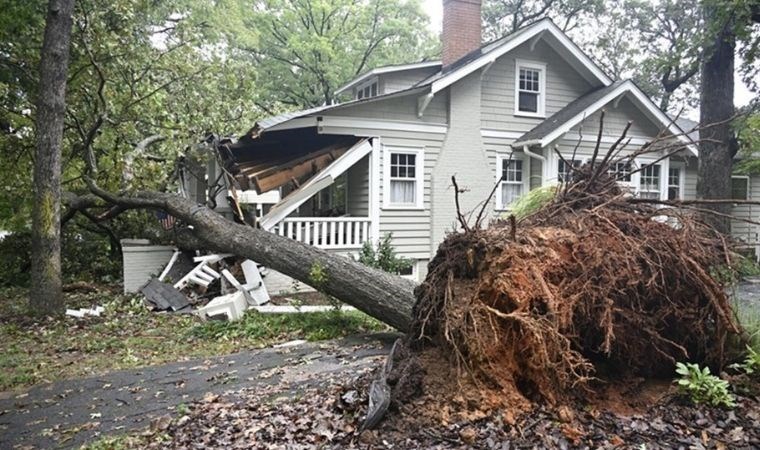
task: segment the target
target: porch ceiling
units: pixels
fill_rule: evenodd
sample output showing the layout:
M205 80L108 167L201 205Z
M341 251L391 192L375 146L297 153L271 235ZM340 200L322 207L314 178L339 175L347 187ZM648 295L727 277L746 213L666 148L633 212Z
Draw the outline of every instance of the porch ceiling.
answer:
M318 134L316 128L296 129L269 133L254 139L242 139L223 150L222 155L226 170L232 174L243 190L253 189L260 194L290 184L296 190L347 152L360 138L353 137Z

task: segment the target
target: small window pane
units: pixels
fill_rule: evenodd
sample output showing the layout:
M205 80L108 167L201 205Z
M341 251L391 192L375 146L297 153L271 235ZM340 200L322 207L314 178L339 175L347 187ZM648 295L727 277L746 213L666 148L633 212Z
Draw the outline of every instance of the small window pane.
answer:
M640 189L647 191L659 191L660 181L660 165L652 165L647 167L646 167L641 171L640 178Z
M631 162L616 162L618 163L611 164L608 172L610 176L615 178L619 181L630 182L631 180Z
M526 112L530 112L534 113L538 112L538 93L521 92L519 94L519 111Z
M518 184L502 183L501 189L502 194L501 198L502 202L502 209L506 208L521 196L523 187L522 184Z
M408 180L392 180L390 185L391 191L390 195L391 197L391 203L396 204L415 204L416 200L416 181Z

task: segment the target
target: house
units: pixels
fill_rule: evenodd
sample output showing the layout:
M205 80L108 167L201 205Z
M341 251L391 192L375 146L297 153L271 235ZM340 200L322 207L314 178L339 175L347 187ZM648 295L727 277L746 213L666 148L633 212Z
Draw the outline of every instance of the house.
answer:
M679 151L659 161L656 154L635 159L634 165L652 164L643 171L625 176L632 164L620 163L615 168L638 196L665 199L686 199L696 197L697 147L690 137L649 99L631 80L612 80L549 19L540 20L496 41L481 45L481 0L444 0L443 45L442 60L376 68L350 81L338 91L349 100L261 120L241 139L223 146L222 157L211 173L229 180L228 191L218 191L221 200L230 193L240 204L255 203L259 225L265 230L340 253L355 255L366 240L374 241L390 232L397 252L415 263L408 276L419 280L425 277L427 264L446 233L455 227L456 212L451 178L453 174L464 191L460 197L462 212L476 211L498 182L499 186L485 211L493 218L507 211L512 201L529 190L561 181L569 170L555 152L560 152L569 164L581 164L591 156L598 133L600 112L606 111L601 142L608 145L616 141L630 121L628 153L663 133L671 137ZM736 195L742 198L760 198L760 185L742 177L736 183ZM742 225L736 229L736 238L757 242L758 227ZM746 206L736 210L747 216L757 214ZM287 288L287 280L282 279L277 287Z

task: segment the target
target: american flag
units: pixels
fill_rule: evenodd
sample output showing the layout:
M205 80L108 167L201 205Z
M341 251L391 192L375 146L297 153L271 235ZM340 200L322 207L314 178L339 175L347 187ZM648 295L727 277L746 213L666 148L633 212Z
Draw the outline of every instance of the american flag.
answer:
M171 230L174 226L176 221L175 217L169 214L164 211L156 211L156 215L157 219L161 225L164 230Z

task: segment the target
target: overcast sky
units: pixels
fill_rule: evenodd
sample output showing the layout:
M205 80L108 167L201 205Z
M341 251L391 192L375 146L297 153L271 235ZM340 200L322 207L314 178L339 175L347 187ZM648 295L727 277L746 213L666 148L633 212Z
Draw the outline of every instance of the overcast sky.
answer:
M442 0L423 0L423 4L426 11L431 18L431 23L430 28L435 33L439 33L442 25ZM735 102L736 106L743 106L749 103L752 98L752 94L737 75L735 78Z

